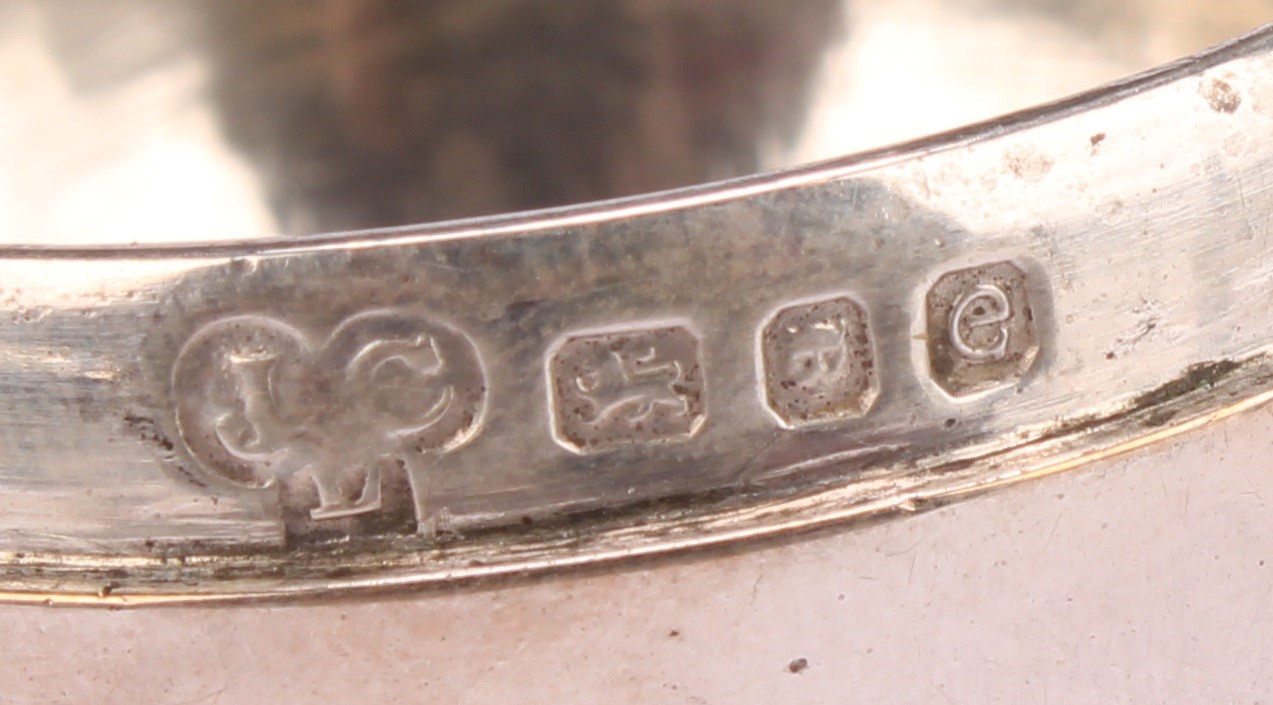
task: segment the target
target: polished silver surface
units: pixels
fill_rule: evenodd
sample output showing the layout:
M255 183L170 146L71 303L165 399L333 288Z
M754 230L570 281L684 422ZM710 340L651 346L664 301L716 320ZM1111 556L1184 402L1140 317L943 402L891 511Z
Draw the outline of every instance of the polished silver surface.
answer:
M225 606L190 605L138 610L34 609L27 605L1 605L0 678L10 702L28 705L56 702L114 705L154 702L214 705L292 701L329 705L361 701L403 705L437 703L539 705L543 702L696 705L725 702L739 705L945 702L1256 703L1273 687L1273 644L1268 609L1273 534L1268 529L1273 486L1273 408L1267 405L1165 442L914 517L725 551L695 552L676 560L640 561L604 570L571 571L486 586L350 599Z
M457 0L421 3L392 0L10 0L0 5L0 242L96 244L220 240L393 226L625 196L798 165L928 135L1062 97L1180 58L1248 31L1273 16L1269 0L1180 1L1174 0L788 0L779 6L762 0Z
M764 166L761 150L731 162L776 124L788 152L801 142L801 121L747 119L744 137L698 108L682 107L706 121L692 150L625 126L573 152L524 134L549 160L501 151L503 122L456 157L404 150L402 130L432 104L389 110L397 99L425 100L432 88L355 101L349 132L325 130L328 105L307 92L306 7L322 7L323 27L391 29L394 4L209 4L191 17L140 2L121 4L191 21L161 36L177 52L209 50L208 84L229 92L223 136L252 164L281 235L181 243L44 245L37 225L0 252L0 386L8 402L0 407L0 577L8 599L120 604L291 594L430 583L562 567L760 537L861 517L901 514L1152 442L1266 400L1271 390L1266 298L1273 293L1268 141L1273 135L1273 31L1264 29L1223 47L1080 96L943 135L820 164L621 200L481 219L355 232L315 232L453 214L446 189L491 183L491 171L463 177L484 149L568 186L509 169L499 176L534 193L464 203L481 212L658 187L658 182L605 179L653 173L679 184ZM681 97L714 98L729 119L798 101L779 71L745 86L680 85ZM355 93L387 66L448 63L394 32L355 51ZM488 30L520 3L439 5L450 59L465 55L464 28ZM559 112L570 107L539 90L525 100L548 113L527 119L559 140L578 134ZM838 5L810 3L830 15L783 13L783 26L831 41ZM270 62L205 38L243 26L258 30ZM362 171L342 140L395 137L373 171ZM544 17L554 31L593 21L581 4ZM704 7L696 12L738 11L757 23L768 15L747 3ZM656 145L694 162L685 172L667 168ZM7 10L16 27L45 8L19 4ZM549 67L568 45L533 45ZM566 156L600 160L554 170ZM302 33L279 46L269 29ZM676 115L667 102L654 102L652 116ZM812 51L783 59L814 67ZM457 125L485 124L460 110ZM306 120L281 121L307 105Z

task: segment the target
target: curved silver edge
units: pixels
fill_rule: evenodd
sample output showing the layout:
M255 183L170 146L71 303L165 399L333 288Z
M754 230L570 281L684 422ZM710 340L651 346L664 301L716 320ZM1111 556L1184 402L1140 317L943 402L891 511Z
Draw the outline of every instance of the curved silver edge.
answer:
M668 552L867 517L907 512L1142 445L1265 401L1270 392L1273 277L1269 141L1273 136L1273 30L1265 29L1211 52L1105 90L943 138L786 174L554 213L297 242L135 250L8 249L0 261L0 416L0 579L6 600L121 605L263 597L446 582Z

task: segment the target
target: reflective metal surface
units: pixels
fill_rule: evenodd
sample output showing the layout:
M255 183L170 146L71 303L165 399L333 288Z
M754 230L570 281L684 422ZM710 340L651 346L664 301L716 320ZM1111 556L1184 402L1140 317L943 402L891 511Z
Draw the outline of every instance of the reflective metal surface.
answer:
M3 19L16 36L53 38L89 27L184 98L160 106L184 105L205 132L192 153L167 144L133 182L113 170L166 134L147 119L122 118L123 129L84 172L52 148L40 160L12 160L14 194L15 242L0 253L0 381L7 403L0 408L0 577L9 599L120 604L278 595L453 581L661 553L919 509L1140 446L1263 402L1270 395L1266 301L1271 286L1268 181L1273 34L1267 29L1205 54L1051 105L917 142L806 167L595 205L359 233L321 232L567 202L735 175L817 154L837 112L817 84L844 79L833 60L864 10L816 1L767 12L768 5L550 4L331 3L106 4L100 21L58 20L59 5L12 5ZM152 186L199 172L162 161L184 153L232 166L234 189L171 188L236 222L235 237L185 246L173 242L205 226ZM108 63L53 63L79 83L72 102L113 80ZM112 233L112 245L53 246L62 212L80 212L76 232ZM45 135L42 114L73 115L66 105L21 100L17 135ZM93 201L63 201L81 178L99 178L122 221ZM115 45L119 17L138 17L157 39ZM132 216L138 235L194 225L155 244L126 246ZM534 27L537 41L510 45L511 27ZM113 89L96 97L132 105Z
M160 0L12 0L0 6L0 241L11 243L113 243L216 240L379 227L576 203L682 186L825 159L945 130L1075 93L1187 55L1247 31L1271 16L1267 0L1076 2L1021 0L791 0L778 6L758 0L495 0L416 3L391 0L205 0L177 3Z
M566 702L702 704L840 703L847 699L892 704L933 702L1260 702L1273 683L1273 638L1268 627L1273 541L1268 525L1273 486L1273 408L1266 406L1133 453L910 518L730 551L696 552L678 560L644 561L614 569L572 572L469 589L437 590L378 599L129 610L46 609L0 604L2 676L10 702L130 705L139 701L212 705L303 700L310 705L340 705L364 699L394 705Z

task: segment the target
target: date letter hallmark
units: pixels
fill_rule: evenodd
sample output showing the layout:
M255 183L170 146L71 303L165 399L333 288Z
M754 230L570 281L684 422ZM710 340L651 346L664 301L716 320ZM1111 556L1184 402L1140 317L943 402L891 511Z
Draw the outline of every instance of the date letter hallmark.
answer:
M691 331L681 325L600 333L572 334L549 353L548 370L554 439L576 453L590 453L630 444L672 442L692 438L706 421L705 386L699 352L699 341Z
M261 315L240 315L217 320L198 330L184 346L173 368L172 389L177 425L185 447L205 472L237 485L252 488L278 488L290 531L308 524L412 507L405 473L418 472L428 456L450 452L466 443L480 428L486 401L486 376L472 340L453 328L415 314L396 310L375 310L344 319L320 346L303 332L276 319Z
M1000 262L947 273L937 280L926 296L927 340L930 369L938 385L953 397L966 396L1016 381L1026 374L1035 362L1039 351L1034 312L1027 291L1027 274L1012 262Z
M840 297L789 306L778 311L760 333L760 362L762 385L768 407L782 425L788 428L861 416L869 410L879 395L873 350L865 310L849 296Z

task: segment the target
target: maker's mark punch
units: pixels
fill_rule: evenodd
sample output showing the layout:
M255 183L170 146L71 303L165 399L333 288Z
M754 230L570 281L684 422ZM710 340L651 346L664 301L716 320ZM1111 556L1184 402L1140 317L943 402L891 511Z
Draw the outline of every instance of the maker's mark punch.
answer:
M382 508L382 471L389 466L414 467L430 454L446 453L465 443L480 429L486 398L486 378L474 344L460 331L418 315L392 309L361 313L344 320L321 345L315 345L303 331L265 315L239 315L213 321L196 332L181 351L173 371L172 387L181 439L205 472L242 486L263 488L278 484L315 521L370 513Z

